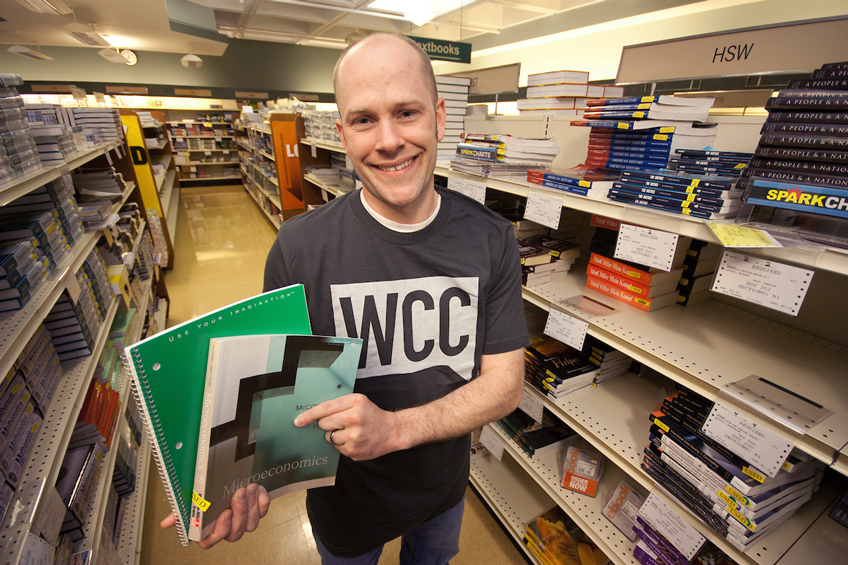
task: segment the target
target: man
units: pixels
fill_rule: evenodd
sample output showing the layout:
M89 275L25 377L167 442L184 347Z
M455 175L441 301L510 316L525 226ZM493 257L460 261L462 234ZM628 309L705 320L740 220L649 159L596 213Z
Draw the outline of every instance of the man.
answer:
M384 543L403 535L402 560L411 563L446 563L456 554L469 466L469 432L514 410L522 396L523 350L528 340L520 291L519 256L510 223L477 203L452 191L436 190L433 177L438 141L443 137L446 118L444 101L438 98L432 68L424 51L403 36L379 34L367 37L344 52L335 67L334 84L341 119L336 121L339 134L364 188L286 222L268 256L265 275L265 291L295 283L304 283L314 334L362 337L364 344L354 394L318 405L295 419L296 426L319 425L341 454L335 486L308 491L307 509L323 563L376 563ZM216 533L232 542L256 526L267 497L261 490L246 493L248 511L233 503L232 526L224 525Z

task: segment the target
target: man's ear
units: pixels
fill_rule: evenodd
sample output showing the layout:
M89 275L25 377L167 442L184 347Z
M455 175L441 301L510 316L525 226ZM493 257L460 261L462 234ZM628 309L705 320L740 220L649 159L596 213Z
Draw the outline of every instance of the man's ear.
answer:
M335 120L335 125L339 134L342 144L345 148L346 151L346 148L347 150L345 137L342 122L339 118Z
M446 124L446 108L444 98L438 98L436 102L435 115L436 113L437 137L437 141L441 141L444 137Z

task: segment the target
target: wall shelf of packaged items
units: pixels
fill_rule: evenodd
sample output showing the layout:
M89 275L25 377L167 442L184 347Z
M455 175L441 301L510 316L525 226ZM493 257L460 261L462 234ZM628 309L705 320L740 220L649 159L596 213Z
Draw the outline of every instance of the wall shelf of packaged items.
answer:
M341 196L353 190L353 188L340 185L341 184L328 184L320 180L312 174L305 174L304 179L314 184L323 190L336 196Z
M508 532L532 563L539 564L539 560L532 554L523 541L525 525L541 514L552 508L555 504L540 486L531 480L506 453L500 462L492 456L486 456L471 462L470 481L489 507L497 516Z
M0 186L0 206L7 204L52 181L66 173L108 152L123 144L119 142L111 142L94 148L80 151L78 155L60 164L34 171Z
M610 201L595 199L569 194L519 180L509 180L483 177L454 171L441 167L436 167L436 174L448 178L464 178L486 183L488 188L515 195L527 197L530 189L552 196L562 197L562 206L568 208L619 220L624 223L633 224L678 234L710 243L721 244L702 219ZM848 275L848 250L810 244L805 246L768 249L747 250L750 254L794 263L804 267L825 270Z
M332 151L340 153L346 153L344 146L340 144L330 143L325 141L321 141L311 138L301 138L300 143L302 144Z
M124 414L129 399L130 401L131 380L126 377L122 377L119 394L120 406L117 417L118 421L112 436L111 444L112 448L105 454L104 459L101 463L100 472L92 507L84 530L87 534L80 544L79 551L93 550L93 557L92 562L97 562L97 553L104 550L108 553L117 551L114 547L107 547L112 543L106 544L102 543L103 533L103 525L108 497L108 488L112 480L112 473L117 457L118 435L123 434L127 437L128 424ZM152 278L145 283L142 302L136 310L134 317L143 318L146 314L146 307L151 297L151 286Z

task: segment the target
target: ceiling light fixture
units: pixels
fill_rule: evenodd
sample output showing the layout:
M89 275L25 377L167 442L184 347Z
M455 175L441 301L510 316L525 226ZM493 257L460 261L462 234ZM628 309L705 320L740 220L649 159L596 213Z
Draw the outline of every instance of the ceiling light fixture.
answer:
M60 0L16 0L17 2L33 12L49 14L50 15L63 15L72 13L72 10Z
M74 22L68 24L63 27L64 31L81 43L88 46L95 46L108 47L111 45L102 36L95 31L93 24L90 28L86 25Z
M430 5L422 0L412 0L405 6L403 14L405 18L409 20L417 26L422 26L431 20L435 17L435 12Z
M13 45L7 51L33 60L53 60L53 58L44 54L39 51L36 51L22 45Z
M98 54L105 59L112 63L129 64L130 61L117 51L117 48L106 48L98 51Z
M186 67L197 68L202 66L202 59L198 56L190 53L181 57L181 62L182 66Z

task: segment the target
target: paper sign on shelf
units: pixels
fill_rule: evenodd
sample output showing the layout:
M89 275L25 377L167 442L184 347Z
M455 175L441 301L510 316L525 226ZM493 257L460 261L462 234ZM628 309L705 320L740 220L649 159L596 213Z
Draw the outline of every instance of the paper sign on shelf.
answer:
M485 205L486 188L486 184L482 182L466 179L464 183L464 194L473 199Z
M531 189L528 194L527 203L524 214L524 219L531 220L553 229L558 229L562 208L562 197L542 193Z
M632 261L640 264L658 268L664 271L671 271L673 264L679 236L675 234L654 229L627 224L621 224L615 251L614 258Z
M317 146L313 145L311 147L311 154L312 158L317 158Z
M73 303L75 304L78 302L80 295L82 291L79 283L73 273L69 273L65 280L65 286Z
M537 399L526 390L523 393L521 400L518 407L534 420L541 425L543 417L543 403Z
M490 425L485 425L482 430L480 441L498 461L502 461L503 452L505 447L503 442L491 428ZM494 426L498 424L490 424Z
M757 258L725 250L714 281L711 290L792 315L797 316L805 297L814 272L769 260Z
M702 535L671 507L666 504L653 490L637 512L643 519L662 535L683 555L691 560L707 539Z
M761 472L770 477L775 477L792 450L794 444L775 432L761 425L721 401L717 400L702 427L702 431L756 467L745 473L763 483L757 476Z
M781 243L768 233L762 230L730 223L720 222L705 222L708 227L725 247L765 248L770 247L782 247Z
M461 193L463 192L464 184L464 179L460 178L452 177L447 178L447 187L452 190Z
M544 333L578 350L582 350L588 328L588 323L573 317L564 312L555 309L551 309L545 326Z

